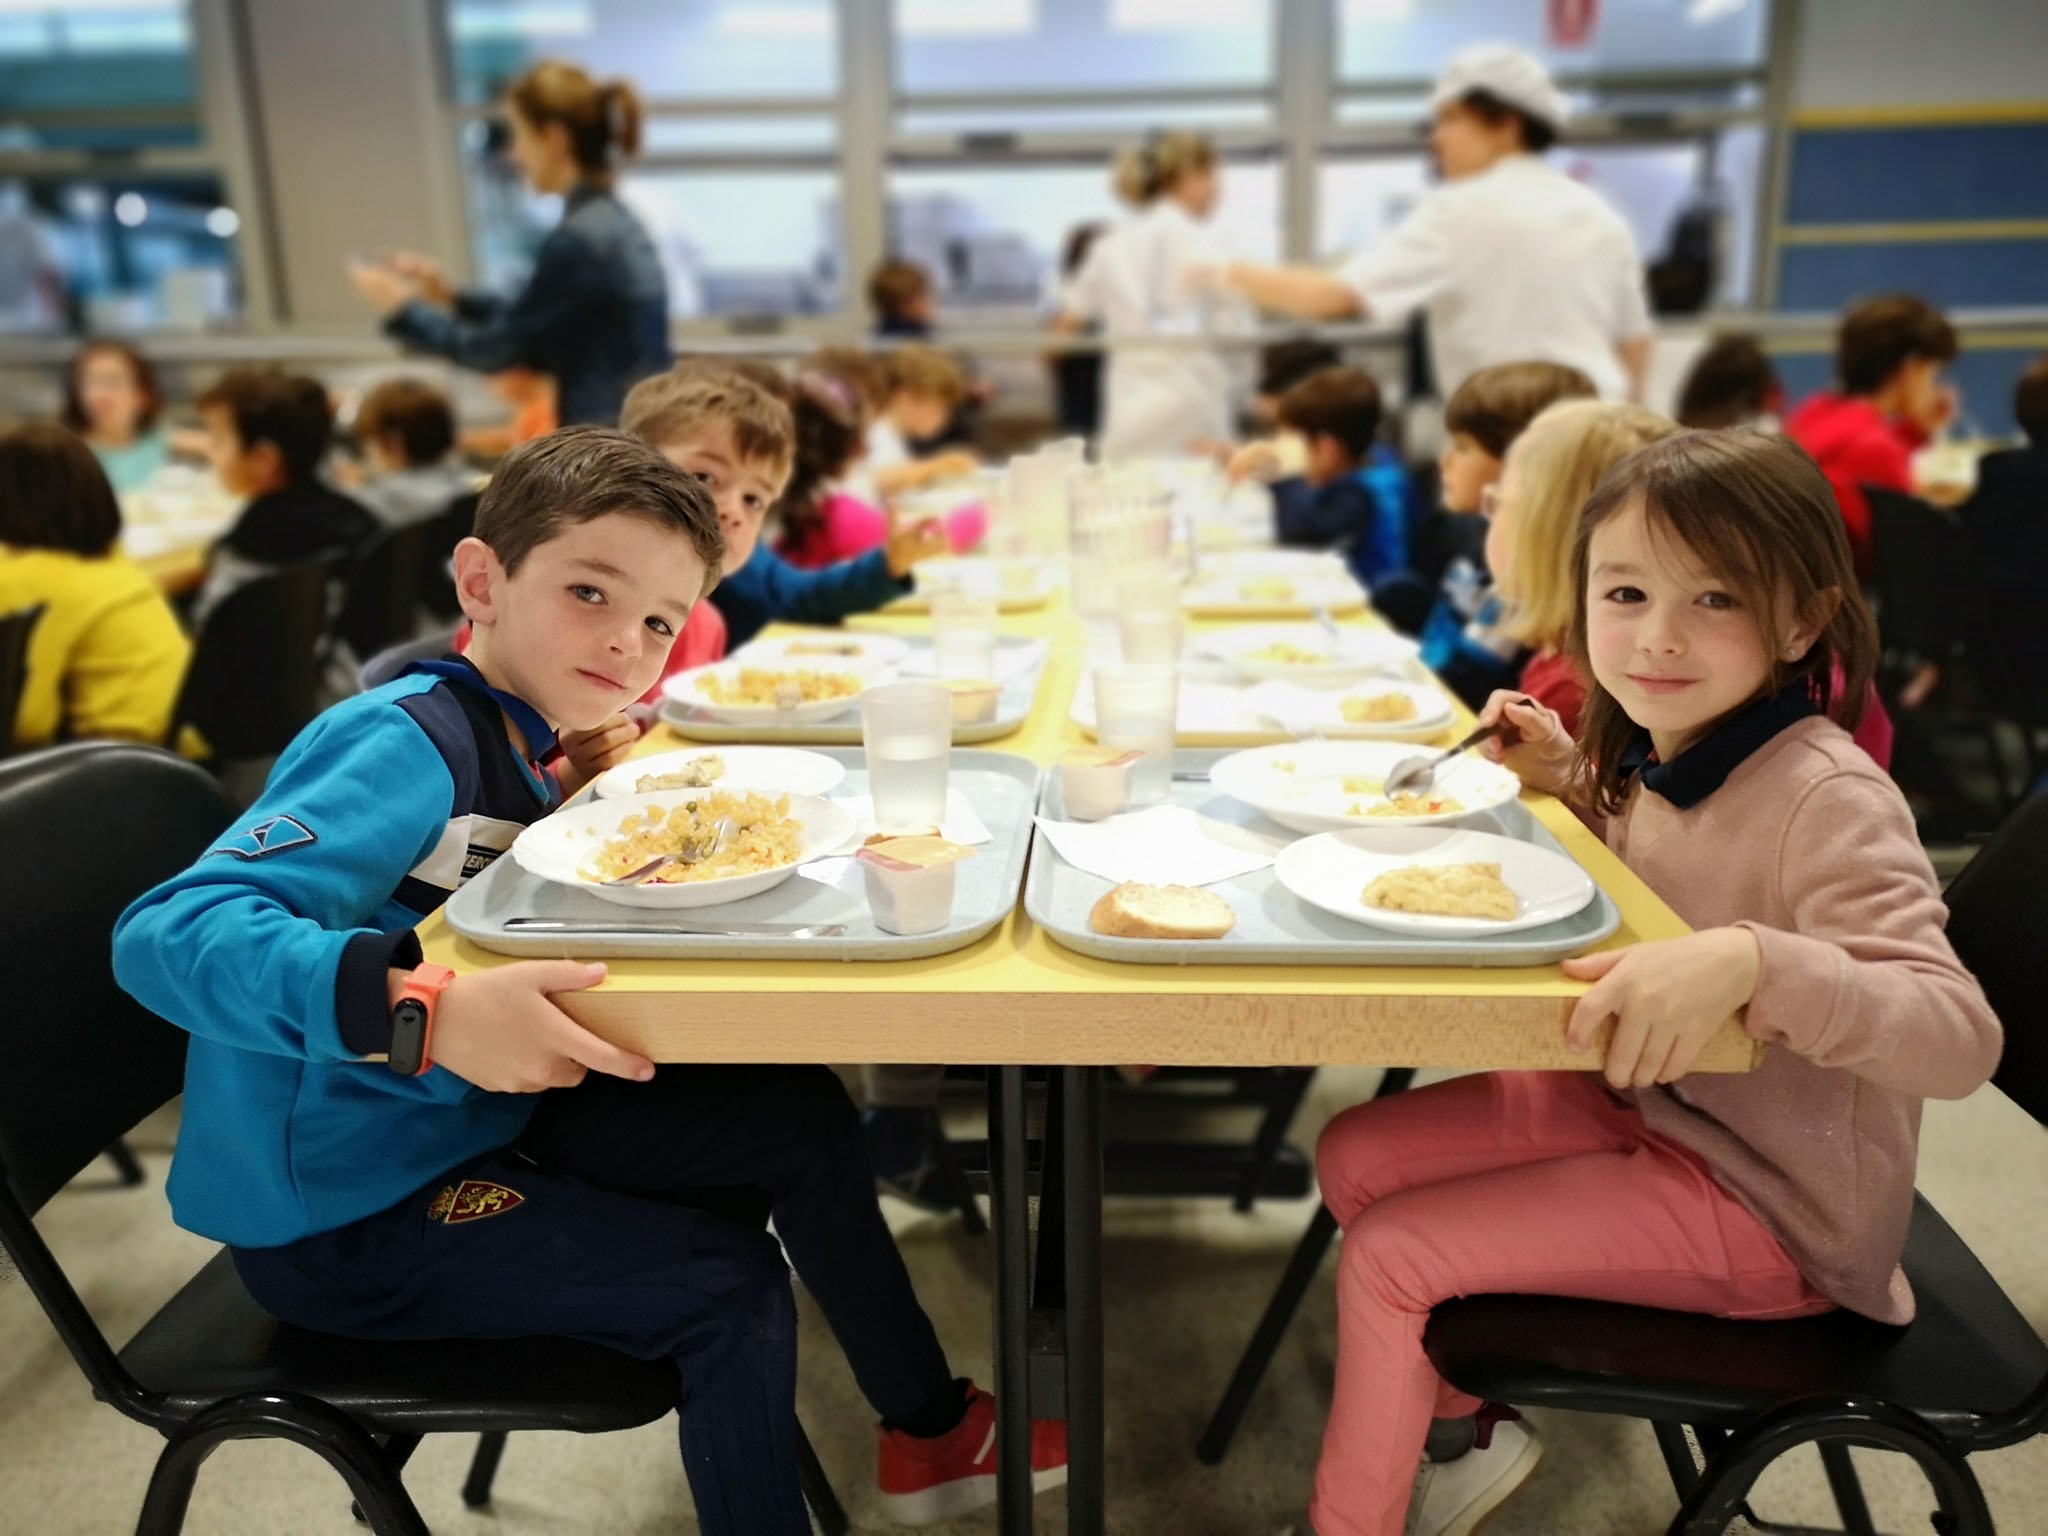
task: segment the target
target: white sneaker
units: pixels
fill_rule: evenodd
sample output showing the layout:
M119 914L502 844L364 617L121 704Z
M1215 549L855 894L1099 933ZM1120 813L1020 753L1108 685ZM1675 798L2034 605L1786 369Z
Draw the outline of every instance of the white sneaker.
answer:
M1493 1424L1490 1444L1447 1463L1424 1463L1417 1477L1404 1536L1472 1536L1527 1480L1541 1460L1541 1443L1523 1423L1510 1419Z

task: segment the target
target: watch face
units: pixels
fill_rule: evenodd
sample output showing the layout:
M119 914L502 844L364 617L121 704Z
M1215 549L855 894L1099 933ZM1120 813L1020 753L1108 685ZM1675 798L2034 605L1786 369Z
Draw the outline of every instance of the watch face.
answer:
M408 997L400 1000L392 1013L392 1032L388 1061L392 1070L403 1075L417 1075L421 1068L428 1011L418 999Z

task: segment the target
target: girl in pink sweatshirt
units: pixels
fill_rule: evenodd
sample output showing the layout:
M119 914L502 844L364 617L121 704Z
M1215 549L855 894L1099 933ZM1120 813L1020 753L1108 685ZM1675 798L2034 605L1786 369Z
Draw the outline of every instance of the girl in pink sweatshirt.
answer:
M1331 1123L1317 1150L1322 1196L1343 1227L1336 1387L1310 1517L1316 1536L1434 1536L1471 1530L1529 1476L1540 1447L1513 1414L1462 1395L1434 1374L1421 1345L1431 1307L1463 1293L1555 1294L1745 1318L1789 1318L1841 1306L1893 1324L1911 1319L1914 1298L1898 1266L1910 1213L1922 1098L1963 1098L1989 1079L2002 1045L1998 1021L1943 935L1945 907L1901 793L1850 739L1875 660L1876 640L1829 485L1810 459L1784 440L1743 432L1685 432L1642 449L1609 471L1585 507L1573 548L1577 609L1568 647L1592 684L1576 745L1549 710L1497 693L1481 716L1516 728L1504 759L1530 784L1571 798L1604 822L1607 842L1696 932L1565 962L1566 974L1593 984L1570 1015L1566 1039L1598 1071L1472 1075L1351 1109ZM1688 1075L1701 1046L1734 1013L1768 1050L1752 1074Z

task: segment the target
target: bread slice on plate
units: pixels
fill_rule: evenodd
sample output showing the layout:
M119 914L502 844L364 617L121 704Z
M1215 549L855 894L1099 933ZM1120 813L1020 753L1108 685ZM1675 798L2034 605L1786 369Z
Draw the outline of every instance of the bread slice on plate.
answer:
M1119 937L1188 940L1220 939L1235 925L1235 913L1221 896L1202 888L1173 885L1158 886L1126 881L1103 895L1090 911L1090 926L1098 934Z

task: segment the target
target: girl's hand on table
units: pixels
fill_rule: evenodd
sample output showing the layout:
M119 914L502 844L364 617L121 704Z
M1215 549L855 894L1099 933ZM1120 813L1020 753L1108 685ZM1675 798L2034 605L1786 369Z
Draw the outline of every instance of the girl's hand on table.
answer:
M1730 1016L1750 1002L1756 987L1762 958L1754 935L1743 927L1709 929L1676 939L1651 942L1563 961L1565 975L1594 984L1575 1006L1567 1027L1567 1043L1573 1051L1586 1051L1609 1019L1615 1024L1603 1064L1606 1081L1616 1089L1672 1083L1687 1074L1707 1042Z

